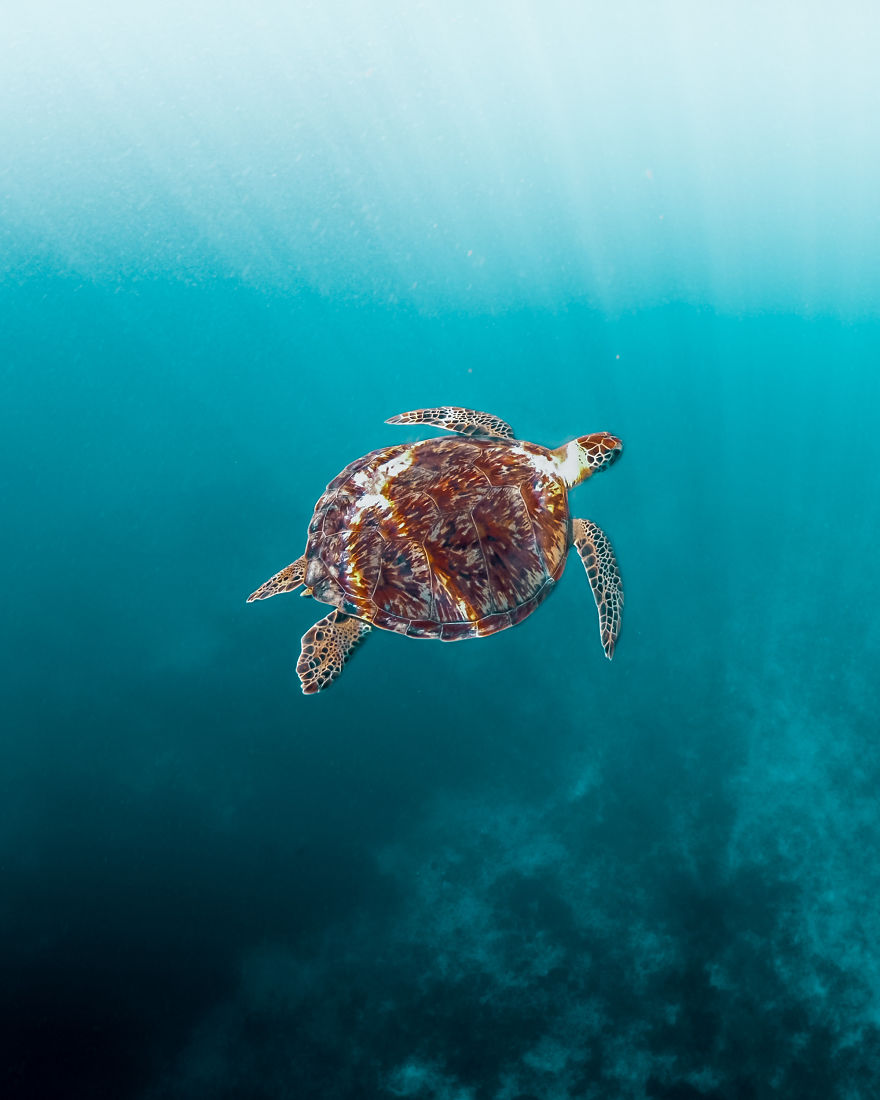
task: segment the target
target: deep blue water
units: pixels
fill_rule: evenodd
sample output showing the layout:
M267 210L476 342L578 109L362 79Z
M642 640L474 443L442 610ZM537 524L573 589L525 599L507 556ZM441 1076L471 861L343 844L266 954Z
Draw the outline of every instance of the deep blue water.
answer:
M0 186L4 615L0 789L0 1097L429 1099L466 1100L857 1098L880 1095L880 751L878 747L880 374L877 15L869 5L717 8L698 4L439 6L150 6L112 14L86 4L9 16L1 53ZM414 436L382 422L401 410L455 403L501 415L523 437L552 447L583 433L610 429L626 443L620 464L572 493L573 512L598 521L614 542L627 590L623 632L612 664L603 658L587 579L574 559L550 601L519 627L484 640L448 646L374 631L329 691L303 698L294 672L300 638L319 608L292 596L246 606L248 592L300 553L314 502L337 471L366 451Z

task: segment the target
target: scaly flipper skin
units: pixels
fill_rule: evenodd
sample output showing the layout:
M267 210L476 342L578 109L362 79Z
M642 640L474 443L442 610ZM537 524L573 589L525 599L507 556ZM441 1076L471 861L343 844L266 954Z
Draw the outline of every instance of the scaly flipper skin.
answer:
M306 557L301 557L273 576L248 597L247 602L251 602L268 598L278 594L293 591L303 584L306 565Z
M618 566L611 544L604 532L595 524L588 520L574 519L573 524L573 540L586 570L593 592L599 615L601 641L607 657L611 660L620 630L622 610L624 601L622 583Z
M297 664L297 670L304 694L317 693L331 684L339 675L354 649L371 630L370 625L362 620L347 616L334 609L330 614L320 620L303 636L301 654Z
M439 407L411 411L389 418L385 423L397 425L431 425L466 436L477 436L483 438L513 440L515 436L512 428L501 419L486 413L459 407Z

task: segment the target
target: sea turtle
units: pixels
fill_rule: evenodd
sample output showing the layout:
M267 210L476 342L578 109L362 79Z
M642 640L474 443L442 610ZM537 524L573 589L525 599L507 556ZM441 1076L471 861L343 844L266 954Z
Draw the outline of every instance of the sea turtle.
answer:
M372 452L348 465L329 485L315 506L304 554L255 590L248 603L305 586L303 593L334 608L304 635L297 669L304 694L317 693L337 679L346 660L374 625L412 637L452 641L485 636L521 622L547 597L562 574L570 546L575 545L584 564L598 608L601 642L610 660L620 629L624 593L611 542L596 524L570 516L567 491L617 460L623 450L621 441L606 431L582 436L554 450L516 439L508 423L488 414L453 406L406 412L386 420L387 424L441 427L456 435L390 446Z

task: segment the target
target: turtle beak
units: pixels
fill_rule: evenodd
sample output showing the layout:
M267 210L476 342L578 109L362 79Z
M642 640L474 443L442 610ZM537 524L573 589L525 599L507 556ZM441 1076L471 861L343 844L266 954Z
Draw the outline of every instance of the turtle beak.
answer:
M613 464L621 455L623 451L623 443L618 437L614 436L609 433L603 443L603 450L607 451L606 466Z

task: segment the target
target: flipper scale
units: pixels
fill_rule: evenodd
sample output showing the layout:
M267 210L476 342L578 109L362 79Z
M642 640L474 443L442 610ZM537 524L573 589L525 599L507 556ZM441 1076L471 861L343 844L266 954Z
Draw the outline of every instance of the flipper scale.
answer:
M370 625L362 620L348 616L337 610L333 611L313 625L302 638L301 654L297 664L297 670L304 694L317 693L331 684L340 674L351 654L371 629Z
M608 659L612 659L621 625L621 617L624 600L622 582L614 551L608 538L599 526L589 520L575 519L573 523L573 540L586 570L598 611L601 641Z
M385 423L397 425L430 425L463 435L495 439L514 440L515 436L511 426L499 418L490 414L460 407L437 407L409 411L390 418Z
M281 593L293 591L304 583L306 560L303 556L280 571L268 580L247 598L247 602L265 599Z

